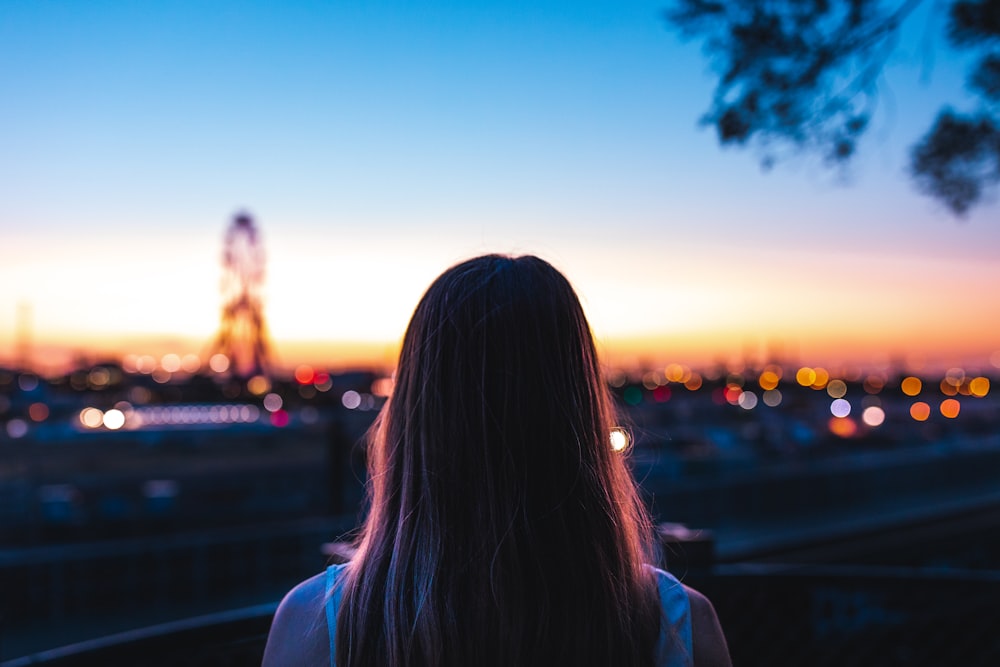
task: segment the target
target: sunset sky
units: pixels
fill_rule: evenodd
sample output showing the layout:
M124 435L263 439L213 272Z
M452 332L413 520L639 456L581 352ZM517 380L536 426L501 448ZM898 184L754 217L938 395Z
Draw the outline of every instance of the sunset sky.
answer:
M983 365L1000 347L1000 217L995 200L960 222L914 190L905 173L907 148L923 133L944 101L969 109L960 62L938 48L931 63L922 48L925 25L941 28L935 17L917 16L889 66L876 120L848 174L830 174L808 155L762 173L754 153L719 149L713 131L697 125L710 100L712 79L698 44L681 42L660 17L666 1L302 2L92 2L7 0L0 10L0 363L13 363L21 339L41 369L54 369L75 355L202 353L219 327L222 239L233 213L246 209L257 221L267 253L266 314L278 364L391 365L400 336L422 291L444 267L469 256L491 251L539 254L564 271L577 288L606 357L614 363L689 363L777 353L793 361Z

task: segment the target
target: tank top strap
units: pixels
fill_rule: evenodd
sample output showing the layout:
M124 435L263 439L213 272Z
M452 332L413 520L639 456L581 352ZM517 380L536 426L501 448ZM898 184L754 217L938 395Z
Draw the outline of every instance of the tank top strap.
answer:
M661 626L656 649L656 659L655 663L657 667L691 667L693 663L693 651L690 603L685 587L671 574L658 568L651 568L656 576L661 607Z
M325 583L326 596L325 608L329 639L330 653L330 666L335 667L336 645L335 647L337 614L343 594L343 589L342 580L347 564L343 563L328 566L326 570Z

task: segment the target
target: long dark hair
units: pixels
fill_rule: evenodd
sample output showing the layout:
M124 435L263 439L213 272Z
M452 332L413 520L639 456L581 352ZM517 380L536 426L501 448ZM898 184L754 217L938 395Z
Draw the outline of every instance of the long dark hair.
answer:
M644 564L649 560L649 520L624 459L609 446L615 412L601 377L592 335L575 292L562 274L540 258L488 255L462 262L443 273L429 288L416 308L404 337L393 393L369 441L370 511L360 534L357 555L348 567L336 631L336 663L342 667L377 665L651 665L659 623L656 585Z

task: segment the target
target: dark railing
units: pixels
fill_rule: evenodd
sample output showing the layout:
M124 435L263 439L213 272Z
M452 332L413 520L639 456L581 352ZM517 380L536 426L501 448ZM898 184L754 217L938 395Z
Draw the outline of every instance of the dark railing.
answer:
M267 634L277 603L261 605L182 620L117 634L35 654L0 663L0 667L26 667L30 665L43 665L47 667L81 667L91 665L127 665L135 667L157 667L171 665L182 667L226 667L259 666Z
M28 626L65 624L109 614L142 614L145 610L187 606L192 607L244 596L234 607L264 601L321 567L325 559L317 547L331 536L341 534L353 525L354 517L279 522L251 527L221 528L217 530L79 544L64 544L0 551L0 649L12 633L24 632Z
M864 566L805 566L764 564L720 566L711 576L688 582L700 589L713 601L729 641L735 665L833 666L853 665L933 667L941 665L1000 666L1000 572L931 570Z
M736 666L862 665L924 667L959 665L970 667L1000 665L1000 573L847 566L796 566L764 564L718 566L712 573L691 571L690 583L705 592L715 604L727 636ZM274 604L189 619L107 637L4 662L0 667L112 665L199 667L259 666Z

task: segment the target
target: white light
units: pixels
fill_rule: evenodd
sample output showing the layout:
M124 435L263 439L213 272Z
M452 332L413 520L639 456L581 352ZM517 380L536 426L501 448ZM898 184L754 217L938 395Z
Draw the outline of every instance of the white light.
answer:
M345 408L352 410L358 408L361 403L361 397L359 393L353 390L347 390L342 396L342 403Z
M103 414L103 423L105 427L111 430L118 430L125 424L125 416L123 412L117 409L112 409Z
M229 369L230 362L227 356L221 353L217 353L210 358L209 362L209 366L212 371L218 373L222 373Z
M16 418L9 421L6 426L7 434L13 439L17 439L22 437L27 434L28 428L27 422L21 419L16 419Z
M84 427L93 429L98 427L102 424L103 418L103 412L97 408L89 407L84 409L80 412L79 419Z
M751 410L756 407L758 400L756 394L750 391L744 391L739 395L738 403L744 410Z
M283 402L282 397L275 393L268 393L263 400L263 407L269 412L275 412L282 408Z
M181 369L181 360L178 354L170 353L163 356L160 361L160 366L169 373L175 373Z
M848 416L851 411L851 405L846 399L838 398L831 403L830 410L833 416L842 418Z
M628 433L624 429L618 428L613 428L610 433L610 442L612 450L617 452L621 452L627 449L630 444L630 438Z
M156 359L150 355L143 355L137 359L136 364L137 370L141 373L149 375L156 367Z
M181 369L185 372L193 374L198 371L201 365L201 361L197 354L186 354L181 361Z
M28 392L34 391L39 386L39 382L37 377L28 373L18 376L18 384L21 390Z
M862 414L862 421L869 426L875 427L881 425L885 419L885 412L881 407L875 406L870 406L865 408Z

